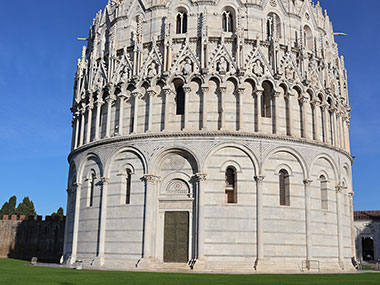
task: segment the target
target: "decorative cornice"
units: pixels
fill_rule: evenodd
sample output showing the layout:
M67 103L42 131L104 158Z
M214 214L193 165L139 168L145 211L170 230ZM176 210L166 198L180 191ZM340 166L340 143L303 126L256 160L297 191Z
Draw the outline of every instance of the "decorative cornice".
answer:
M167 132L152 133L138 134L131 134L127 136L121 136L113 137L91 142L91 143L82 146L72 151L69 155L68 160L70 161L72 157L76 154L96 146L104 145L112 143L139 140L144 139L155 139L160 138L164 139L168 138L201 137L207 138L208 137L212 138L219 137L227 137L247 139L264 139L293 142L328 148L329 149L341 153L347 157L353 164L353 159L351 155L344 150L326 143L305 139L307 138L299 138L276 135L263 134L257 133L232 132L226 131L189 131L185 132L175 132L171 133Z

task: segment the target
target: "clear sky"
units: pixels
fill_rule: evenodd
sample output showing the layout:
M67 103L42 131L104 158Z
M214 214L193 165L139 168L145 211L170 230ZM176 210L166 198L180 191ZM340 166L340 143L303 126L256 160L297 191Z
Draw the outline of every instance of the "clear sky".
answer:
M22 0L18 1L3 1L2 6L3 13L0 19L0 154L0 206L12 195L16 195L19 202L25 196L29 196L34 202L38 213L43 215L50 214L61 206L66 208L66 194L68 169L67 156L70 150L71 136L71 114L69 110L72 100L73 79L76 69L76 61L80 56L83 43L76 40L77 37L87 37L89 27L97 11L104 8L107 0L69 0L61 1L41 0L35 1ZM355 197L354 204L355 210L365 210L380 209L380 185L376 180L380 170L380 97L378 84L380 80L380 28L379 24L380 0L320 0L321 6L326 9L334 25L335 32L346 32L349 37L337 37L340 54L345 56L346 69L348 68L350 101L352 106L351 139L352 155L356 156L353 168Z

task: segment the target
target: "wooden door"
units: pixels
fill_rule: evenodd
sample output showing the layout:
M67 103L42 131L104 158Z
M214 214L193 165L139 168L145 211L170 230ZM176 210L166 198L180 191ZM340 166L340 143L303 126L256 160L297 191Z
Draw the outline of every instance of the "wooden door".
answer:
M166 212L165 215L164 240L164 262L171 263L188 263L189 239L189 212L180 211L182 212Z

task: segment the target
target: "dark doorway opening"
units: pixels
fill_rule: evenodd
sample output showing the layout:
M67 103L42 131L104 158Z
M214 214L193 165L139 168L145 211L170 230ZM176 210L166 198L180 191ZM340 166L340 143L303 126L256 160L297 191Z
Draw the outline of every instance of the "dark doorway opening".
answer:
M364 237L366 238L362 238L362 252L363 260L366 261L373 261L374 259L374 243L373 238L369 237Z
M169 263L188 263L189 241L189 212L182 212L166 212L165 215L164 240L164 262Z

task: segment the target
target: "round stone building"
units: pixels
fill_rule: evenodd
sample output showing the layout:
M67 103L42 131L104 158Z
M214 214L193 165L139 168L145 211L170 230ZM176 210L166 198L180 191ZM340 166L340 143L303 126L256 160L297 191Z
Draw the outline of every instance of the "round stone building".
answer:
M129 269L191 269L201 271L242 271L246 272L328 270L337 271L354 269L350 260L354 257L352 165L349 142L350 111L344 58L339 56L330 19L319 5L306 0L119 0L108 2L104 10L97 13L89 32L88 42L78 63L74 89L72 150L69 156L68 204L64 251L64 262L69 264L81 259L85 267Z

